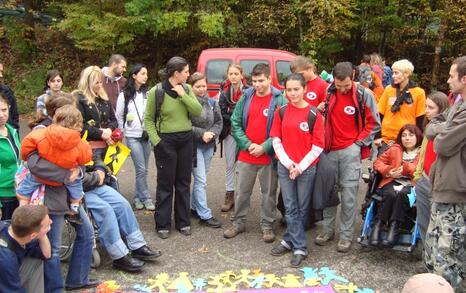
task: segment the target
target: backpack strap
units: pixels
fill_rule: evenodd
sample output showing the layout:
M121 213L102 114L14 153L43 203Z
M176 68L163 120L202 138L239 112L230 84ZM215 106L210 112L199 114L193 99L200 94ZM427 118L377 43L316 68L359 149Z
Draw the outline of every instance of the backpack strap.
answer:
M287 104L286 104L282 106L281 106L279 110L279 115L281 120L283 120L284 114L287 107Z
M313 134L313 129L317 118L318 108L314 106L312 106L308 113L308 123L309 133Z
M358 126L358 119L361 118L362 124L364 128L365 126L365 109L364 94L365 88L360 85L357 86L356 96L358 104L359 111L359 115L355 115L356 121Z
M317 118L318 108L314 106L312 106L309 111L308 114L308 123L309 133L311 133L312 134L315 123ZM287 105L284 105L279 108L279 116L282 121L287 107Z
M155 93L156 100L155 119L156 128L158 132L160 131L160 127L161 121L160 116L161 118L161 107L163 103L164 99L165 92L162 87L162 83L158 83L156 86L156 95Z

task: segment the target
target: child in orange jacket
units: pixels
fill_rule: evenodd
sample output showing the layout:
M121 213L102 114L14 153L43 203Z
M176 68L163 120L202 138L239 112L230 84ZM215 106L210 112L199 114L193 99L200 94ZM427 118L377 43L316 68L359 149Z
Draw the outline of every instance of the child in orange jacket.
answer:
M370 242L373 245L378 245L381 227L385 223L389 224L389 232L387 238L382 241L382 245L390 247L394 245L397 239L399 223L404 221L406 212L409 208L409 201L407 195L414 184L413 177L419 157L419 147L422 141L422 134L418 127L412 124L406 124L400 130L396 139L396 143L392 145L381 155L377 159L374 164L374 169L382 175L382 179L378 187L381 191L383 199L378 208L374 227L372 231Z
M58 108L53 118L53 124L45 128L42 128L31 132L22 140L21 151L22 160L26 160L31 153L37 151L39 156L60 167L67 169L74 169L91 161L92 157L92 150L89 144L81 139L80 134L83 121L81 114L77 108L73 105L66 105ZM42 184L57 186L61 184L36 177L29 173L19 185L16 191L18 199L22 202L28 202L34 192ZM76 213L78 212L79 204L83 196L82 177L76 180L65 184L69 193L70 199L70 209Z

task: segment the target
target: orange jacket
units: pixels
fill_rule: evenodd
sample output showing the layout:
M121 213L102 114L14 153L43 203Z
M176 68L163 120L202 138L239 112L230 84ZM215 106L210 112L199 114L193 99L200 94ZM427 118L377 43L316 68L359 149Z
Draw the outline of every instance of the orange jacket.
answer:
M403 152L402 147L398 144L392 144L383 154L378 157L374 163L374 169L379 172L383 176L382 180L379 185L379 188L381 188L395 179L396 178L388 177L387 176L390 170L403 166L402 175L410 178L414 186L413 175L416 169L417 164L419 160L419 153L415 158L413 162L408 162L402 161L402 156Z
M21 151L22 160L27 160L28 156L34 151L38 151L39 156L56 165L66 169L74 168L87 163L92 160L92 150L89 144L85 141L81 140L79 132L74 130L53 124L47 127L39 129L31 132L22 140ZM43 183L56 186L58 184L39 180Z

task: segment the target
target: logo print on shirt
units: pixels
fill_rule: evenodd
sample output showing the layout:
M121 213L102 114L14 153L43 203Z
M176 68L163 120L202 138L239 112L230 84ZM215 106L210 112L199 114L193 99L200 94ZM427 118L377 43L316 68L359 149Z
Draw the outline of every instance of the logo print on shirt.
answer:
M267 108L263 110L263 115L266 117L268 117L268 113L269 109Z
M309 131L309 127L307 122L301 122L299 125L299 127L302 131L307 132Z
M355 113L355 107L351 106L347 106L344 108L344 112L348 115L354 115Z
M306 95L306 97L310 100L315 100L317 98L317 94L314 92L308 92Z

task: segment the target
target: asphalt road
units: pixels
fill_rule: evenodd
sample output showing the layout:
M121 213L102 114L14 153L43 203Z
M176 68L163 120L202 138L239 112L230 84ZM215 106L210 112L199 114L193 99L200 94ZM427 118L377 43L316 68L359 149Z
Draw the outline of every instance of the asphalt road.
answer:
M222 213L219 208L223 202L225 184L224 183L224 161L217 152L214 156L208 178L208 203L214 216L222 220L224 226L220 229L214 229L199 225L198 220L192 218L193 234L189 237L183 236L173 228L170 238L161 241L155 234L153 213L144 211L135 212L144 235L150 247L160 249L163 255L155 262L146 264L143 272L135 275L120 272L112 269L110 260L104 256L102 265L91 273L91 277L103 280L115 280L124 290L133 290L134 285L143 284L160 273L168 273L173 281L180 272L188 272L191 278L205 278L228 271L239 273L241 269L260 270L265 273L273 273L280 277L290 273L303 276L298 270L289 267L289 256L275 257L270 255L270 250L277 241L273 244L264 243L261 239L262 235L259 227L260 213L260 195L257 183L252 197L246 232L232 239L224 239L223 228L229 226L231 213ZM399 292L408 278L416 273L422 266L420 248L410 254L387 249L362 248L356 241L357 235L355 235L351 251L345 254L336 252L336 240L323 247L317 246L312 242L321 228L319 224L306 233L309 246L309 255L303 265L315 268L329 267L361 288L372 288L379 292ZM133 165L129 157L118 175L121 192L130 202L133 196L135 178ZM156 172L153 154L150 159L149 184L152 197L155 198L156 182ZM366 186L361 180L359 196L361 202ZM278 237L284 232L278 223L275 230ZM358 217L356 230L358 235L361 225L361 218ZM22 125L23 133L26 128L26 124L23 120ZM66 272L66 263L63 268Z

